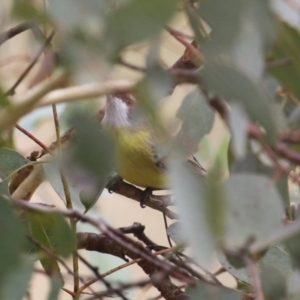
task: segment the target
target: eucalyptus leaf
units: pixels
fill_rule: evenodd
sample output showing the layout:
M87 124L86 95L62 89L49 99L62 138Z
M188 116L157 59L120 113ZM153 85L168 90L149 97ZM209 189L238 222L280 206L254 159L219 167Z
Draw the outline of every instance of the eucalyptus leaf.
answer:
M199 89L196 89L187 95L184 99L177 113L177 117L182 121L182 125L180 130L176 137L180 145L184 145L183 148L189 153L194 153L197 148L199 142L204 136L210 132L213 126L215 118L214 112L208 104L204 96Z
M287 284L287 290L288 300L295 300L299 299L300 295L300 274L298 270L296 270L288 277Z
M186 238L180 224L180 222L174 222L176 223L172 223L167 229L167 233L170 238L177 244L175 245L185 245L186 243Z
M286 240L286 246L292 258L294 266L299 269L300 267L300 232L292 237Z
M84 170L83 171L87 170L88 176L94 177L96 181L100 181L101 182L106 179L108 175L112 172L114 164L113 165L114 157L114 146L113 142L109 137L107 133L101 130L99 124L98 124L83 116L78 115L73 117L71 122L77 134L76 138L68 150L68 160L70 167L74 163Z
M217 64L210 64L203 69L202 76L203 81L207 89L211 92L223 97L230 102L239 102L245 109L251 120L257 122L264 127L270 140L274 139L274 136L277 130L276 119L273 117L271 108L272 100L263 88L262 86L256 83L239 69L227 65Z
M233 165L231 169L231 173L253 173L265 175L271 178L276 172L276 168L263 165L255 154L248 153L244 158L236 161ZM290 197L288 187L288 178L283 176L276 180L276 186L287 212L290 213Z
M9 271L4 281L1 282L0 293L1 299L18 300L22 300L27 291L28 285L32 275L33 271L33 265L37 258L34 256L23 256L19 262Z
M277 78L280 82L282 86L292 92L296 97L300 98L300 89L297 78L299 77L300 71L300 60L298 55L300 47L300 35L299 31L285 23L281 21L277 21L278 33L278 37L276 43L274 43L272 48L268 55L268 72Z
M272 267L279 272L281 272L284 276L288 276L292 274L293 270L292 262L291 257L287 251L285 250L283 246L271 246L258 262L258 268L261 269L261 264ZM245 282L252 285L252 282L248 271L245 267L241 268L237 268L232 265L228 260L224 254L218 251L218 258L221 264L226 270L228 272L234 277L240 281Z
M48 296L48 300L57 300L58 298L59 293L61 288L63 287L63 283L60 276L57 274L53 274L53 276L51 278L51 288Z
M54 254L59 255L66 257L73 251L76 249L76 239L70 227L64 217L60 213L56 212L51 213L31 212L27 212L26 215L27 225L30 236L44 247L50 251ZM59 273L59 267L57 262L55 258L44 253L39 247L34 245L34 250L42 253L45 255L40 260L45 270L50 274Z
M191 296L190 300L198 300L202 299L217 300L242 300L242 294L237 292L233 290L222 286L218 286L210 285L201 281L200 281L195 289L191 288L187 291Z
M76 249L76 239L63 215L57 212L46 213L36 212L27 212L26 217L28 224L28 228L31 235L35 239L54 253L66 257L73 251Z
M286 277L281 270L277 267L266 265L262 262L260 266L261 272L261 277L262 285L264 293L266 299L275 300L279 300L283 299L284 296L286 291Z
M0 243L1 244L0 251L0 257L3 259L0 259L0 281L4 278L14 265L19 262L21 253L25 247L25 238L24 231L19 219L15 215L12 209L9 205L6 199L0 196L0 222L1 226Z
M177 7L177 0L166 0L162 1L158 0L146 0L142 1L136 0L130 0L119 8L108 15L106 19L106 28L104 36L105 46L110 57L115 57L119 50L128 45L143 40L160 32L163 28L163 26L167 24L175 12Z
M228 247L242 247L247 240L251 237L258 241L262 241L277 229L282 228L282 218L284 211L280 195L273 183L265 176L259 175L240 173L242 174L234 174L223 184L224 196L225 200L224 213L225 222L224 227L224 241Z
M0 190L1 194L9 195L8 186L9 179L7 177L17 170L21 167L31 162L29 160L25 158L20 154L16 151L8 148L0 148L0 178L5 181L0 182Z
M83 2L79 0L66 0L62 1L56 0L49 0L49 10L54 18L56 19L63 28L71 30L77 27L85 25L92 19L95 23L97 16L100 20L107 8L107 4L103 1L94 0L90 0ZM86 19L87 22L80 22L84 17L88 17L89 20Z
M192 175L189 170L176 159L175 158L170 161L171 173L171 182L175 198L176 204L180 212L180 219L183 231L187 241L192 248L192 252L198 262L201 266L208 267L212 260L212 256L214 249L214 241L210 227L210 221L207 212L207 207L206 188L203 182L203 178L196 177Z

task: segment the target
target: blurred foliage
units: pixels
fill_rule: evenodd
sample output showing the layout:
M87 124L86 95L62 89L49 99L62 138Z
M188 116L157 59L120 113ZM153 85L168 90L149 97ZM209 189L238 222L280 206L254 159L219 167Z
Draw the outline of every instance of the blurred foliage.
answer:
M36 24L31 29L34 38L42 42L45 31L55 30L55 41L52 46L59 54L59 66L68 71L68 82L104 82L123 61L126 51L144 43L149 49L144 58L146 69L140 69L143 75L132 93L139 99L136 112L139 118L147 118L156 131L163 130L157 108L171 92L174 86L172 74L164 66L162 52L162 34L171 21L178 17L185 18L190 26L189 33L197 43L194 51L205 58L196 75L199 85L184 98L177 112L177 118L183 123L178 133L168 145L170 181L181 220L169 226L167 233L176 244L190 246L193 258L203 267L210 268L215 250L223 267L239 282L245 283L255 293L254 280L260 280L265 299L299 299L300 231L291 229L299 225L299 218L294 221L290 209L289 175L294 176L294 183L299 184L298 169L295 158L299 158L300 139L284 143L285 151L293 151L289 162L275 153L282 134L297 136L299 127L300 69L300 12L290 2L282 0L259 1L215 0L182 1L178 0L145 0L111 1L49 0L46 8L43 1L27 1L15 0L9 15L10 23L29 21ZM57 257L66 260L76 248L75 232L61 213L20 212L11 204L8 186L19 169L27 166L31 162L15 150L1 147L0 152L0 240L0 299L17 299L25 295L33 270L33 263L39 259L50 279L52 285L47 299L55 300L64 284ZM66 190L61 181L63 173L67 181L72 202L82 213L87 213L96 203L114 169L114 144L98 124L83 114L85 105L71 103L65 113L76 133L76 138L53 159L44 164L45 176L66 205ZM217 115L210 105L215 97L224 102L228 111L225 117L231 136L230 144L221 147L213 159L215 163L207 170L207 178L200 180L185 164L186 156L196 151L199 144L212 130ZM24 103L14 103L14 98L4 92L9 89L0 81L0 113L1 141L6 141L12 124L29 113L44 95L57 85L34 94L34 89L24 93ZM244 299L242 284L237 285L237 290L200 281L196 288L186 288L192 299L214 299L223 300ZM248 136L250 124L260 129L264 134L255 141ZM247 259L258 269L258 279L250 276ZM191 40L179 32L173 36L186 40L185 46L190 44ZM189 71L196 68L191 58Z

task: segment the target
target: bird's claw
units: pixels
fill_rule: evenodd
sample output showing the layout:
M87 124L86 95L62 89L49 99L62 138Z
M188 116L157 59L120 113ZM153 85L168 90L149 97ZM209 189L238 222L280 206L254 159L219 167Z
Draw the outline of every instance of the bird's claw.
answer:
M113 193L113 189L121 180L123 183L123 179L118 175L114 176L109 179L107 185L106 183L106 187L109 193L111 194Z
M152 195L153 189L148 187L142 192L140 199L140 204L141 208L145 208L147 206L144 204L147 198Z

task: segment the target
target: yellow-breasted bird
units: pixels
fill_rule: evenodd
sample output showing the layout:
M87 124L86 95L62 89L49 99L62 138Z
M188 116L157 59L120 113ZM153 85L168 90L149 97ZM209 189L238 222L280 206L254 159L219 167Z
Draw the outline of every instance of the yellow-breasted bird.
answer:
M142 195L140 203L141 207L144 207L144 201L149 194L154 190L168 189L169 185L168 180L168 169L165 160L157 158L156 145L157 140L148 126L138 126L131 123L129 116L129 106L125 103L121 97L113 95L109 95L106 102L105 113L102 122L103 129L111 136L115 143L115 162L117 174L127 181L135 185L146 188ZM199 176L204 176L204 170L194 156L190 156L186 162Z

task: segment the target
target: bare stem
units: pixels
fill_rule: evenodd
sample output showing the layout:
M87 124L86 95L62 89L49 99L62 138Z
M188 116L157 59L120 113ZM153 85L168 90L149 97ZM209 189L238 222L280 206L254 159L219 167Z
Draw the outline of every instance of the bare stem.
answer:
M74 294L73 299L75 300L79 300L80 293L78 292L79 290L79 268L77 250L75 250L72 255L73 265L73 271L75 275L73 278L74 278ZM61 170L60 174L63 187L66 200L66 207L69 209L73 209L72 201L68 184L67 180L65 176ZM58 150L59 148L60 150L60 126L58 118L57 109L55 104L53 104L52 107L56 133ZM71 229L75 236L76 232L76 222L72 217L70 220L71 225Z

